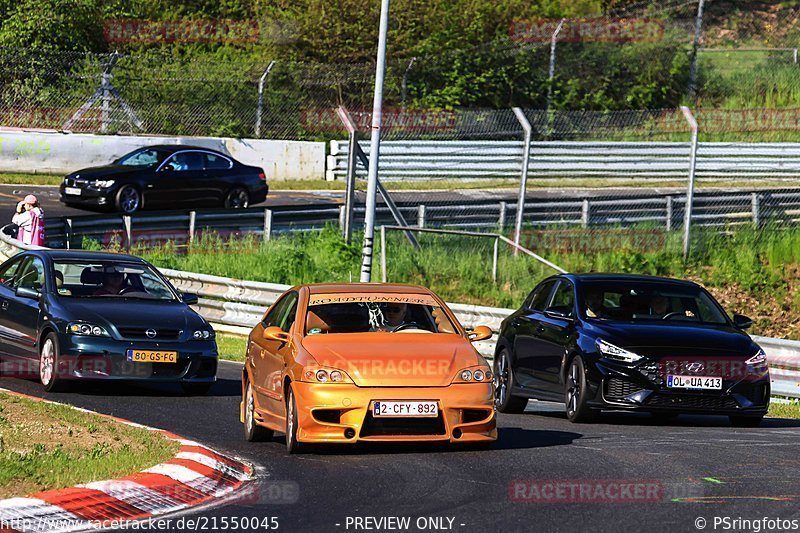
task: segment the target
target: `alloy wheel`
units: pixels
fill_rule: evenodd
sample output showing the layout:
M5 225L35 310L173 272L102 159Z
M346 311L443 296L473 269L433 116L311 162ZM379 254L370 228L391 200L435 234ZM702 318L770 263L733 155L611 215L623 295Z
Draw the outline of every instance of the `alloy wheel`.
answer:
M40 380L43 385L48 386L51 382L53 378L55 362L55 347L53 341L48 338L45 342L41 350L39 370Z

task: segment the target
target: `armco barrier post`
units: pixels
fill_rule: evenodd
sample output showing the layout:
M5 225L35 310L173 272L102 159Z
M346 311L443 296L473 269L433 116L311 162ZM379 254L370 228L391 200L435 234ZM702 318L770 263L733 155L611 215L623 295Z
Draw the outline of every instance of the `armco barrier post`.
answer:
M681 110L690 126L691 130L691 148L688 180L684 218L684 228L683 259L687 261L690 250L690 242L691 220L693 204L696 164L696 160L698 144L698 125L690 109L682 105Z
M516 117L524 131L524 140L519 194L518 197L514 239L514 243L519 247L524 211L524 205L526 193L528 168L529 168L530 150L532 135L532 128L530 123L521 108L514 106L513 111ZM518 255L518 248L514 248L514 254Z
M754 227L758 229L760 225L760 196L758 192L752 192L751 195L751 207L753 223Z
M426 216L426 208L425 204L419 204L418 209L417 226L421 228L425 228Z
M64 223L65 233L65 249L71 249L72 227L72 218L66 218Z
M132 220L130 215L124 215L123 218L123 225L125 230L126 238L126 251L130 252L132 244Z
M270 240L272 231L273 213L271 209L265 209L264 212L263 235L263 241L266 242Z
M194 243L196 224L196 211L189 211L189 222L188 237L189 243Z

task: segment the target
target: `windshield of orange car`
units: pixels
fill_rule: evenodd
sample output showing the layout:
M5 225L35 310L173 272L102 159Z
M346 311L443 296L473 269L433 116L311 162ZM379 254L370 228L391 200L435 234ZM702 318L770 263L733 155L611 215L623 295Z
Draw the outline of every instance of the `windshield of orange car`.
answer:
M434 298L428 295L380 294L323 294L311 296L307 313L305 330L307 335L346 333L384 332L391 333L409 332L426 333L455 333L456 329L444 310Z

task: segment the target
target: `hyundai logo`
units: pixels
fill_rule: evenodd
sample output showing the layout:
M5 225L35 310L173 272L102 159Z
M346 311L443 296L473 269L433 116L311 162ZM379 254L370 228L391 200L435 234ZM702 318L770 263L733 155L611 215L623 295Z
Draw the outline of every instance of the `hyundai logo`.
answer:
M705 368L705 367L704 363L700 362L694 362L687 364L687 366L686 367L688 371L696 373L697 372L702 372Z
M151 338L155 338L157 334L156 330L152 329L147 329L145 332L147 337L153 339Z

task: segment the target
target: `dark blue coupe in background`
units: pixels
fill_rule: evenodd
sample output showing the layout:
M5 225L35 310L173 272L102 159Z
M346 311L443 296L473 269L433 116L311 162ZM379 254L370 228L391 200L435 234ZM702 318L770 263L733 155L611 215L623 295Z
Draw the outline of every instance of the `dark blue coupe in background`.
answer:
M769 407L770 385L765 353L743 330L751 326L752 320L736 313L731 319L711 295L696 283L656 277L620 275L581 275L563 274L546 279L533 290L520 308L503 322L495 356L496 406L502 412L523 412L529 398L565 402L567 418L575 422L589 420L602 409L643 410L661 417L670 417L685 413L728 415L733 425L758 425Z
M188 306L198 301L195 295L181 294L149 263L133 256L96 252L40 250L21 253L0 265L0 352L2 375L39 378L47 391L57 390L77 380L135 380L179 382L188 394L205 394L215 381L218 357L214 332L209 323Z

